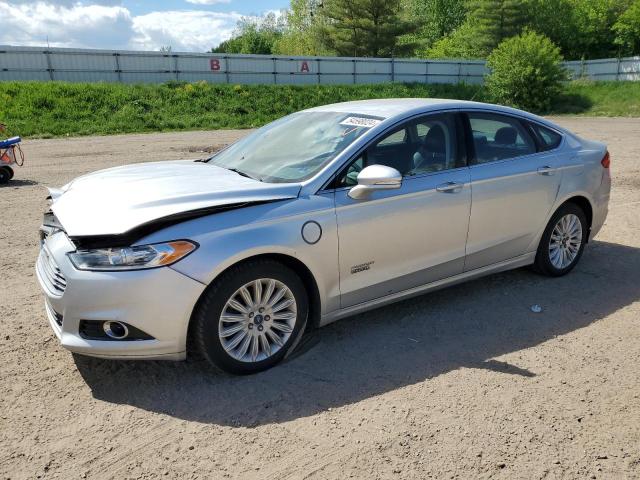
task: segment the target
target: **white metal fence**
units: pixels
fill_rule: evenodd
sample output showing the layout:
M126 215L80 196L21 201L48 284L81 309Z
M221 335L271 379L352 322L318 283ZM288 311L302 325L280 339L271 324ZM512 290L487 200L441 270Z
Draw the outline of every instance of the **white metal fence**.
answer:
M484 60L440 60L334 57L303 57L126 51L0 46L0 81L22 80L89 82L158 83L174 80L192 82L204 80L213 83L254 84L354 84L390 82L446 83L460 83L481 84L487 71ZM597 80L640 80L640 57L566 62L566 66L574 77L587 77Z
M564 63L573 78L587 77L593 80L604 81L640 81L640 55L634 57L618 58L600 59L584 61L568 61Z

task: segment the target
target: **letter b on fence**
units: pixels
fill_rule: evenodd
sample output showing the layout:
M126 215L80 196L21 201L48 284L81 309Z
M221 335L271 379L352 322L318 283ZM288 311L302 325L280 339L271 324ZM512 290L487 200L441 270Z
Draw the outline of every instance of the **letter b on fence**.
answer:
M210 69L213 71L219 71L220 69L220 63L219 59L213 59L215 58L211 59L210 60Z

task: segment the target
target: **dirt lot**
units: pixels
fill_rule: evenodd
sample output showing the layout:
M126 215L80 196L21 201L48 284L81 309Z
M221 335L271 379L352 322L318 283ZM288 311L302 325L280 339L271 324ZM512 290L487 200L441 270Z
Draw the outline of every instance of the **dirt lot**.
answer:
M38 250L37 231L45 205L45 185L59 186L85 172L128 162L199 157L199 151L233 140L243 132L205 132L25 141L27 163L10 186L0 188L0 469L1 478L303 478L314 479L337 478L640 478L640 164L639 159L640 119L562 119L558 122L588 137L609 142L614 182L609 220L572 275L559 279L542 278L525 269L493 276L414 299L333 324L313 334L303 350L290 361L264 374L241 378L219 374L201 363L113 362L74 357L58 345L46 321L33 267ZM543 313L531 313L532 304L541 304Z

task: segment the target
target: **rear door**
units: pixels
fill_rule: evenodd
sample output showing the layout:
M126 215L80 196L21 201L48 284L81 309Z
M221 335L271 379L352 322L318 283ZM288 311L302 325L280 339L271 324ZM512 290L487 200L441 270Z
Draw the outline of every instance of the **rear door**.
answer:
M536 249L534 241L555 202L560 185L562 160L555 151L543 152L539 150L530 128L517 117L480 111L467 111L467 131L474 151L470 169L472 204L465 264L465 272L513 258Z

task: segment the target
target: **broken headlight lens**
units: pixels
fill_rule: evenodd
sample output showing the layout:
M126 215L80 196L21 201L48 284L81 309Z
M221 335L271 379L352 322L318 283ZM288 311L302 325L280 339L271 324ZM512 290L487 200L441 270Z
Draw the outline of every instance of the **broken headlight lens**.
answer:
M102 271L147 269L170 265L185 257L197 248L197 244L184 240L180 240L163 243L128 247L106 248L76 251L68 254L71 261L78 270L95 270Z

